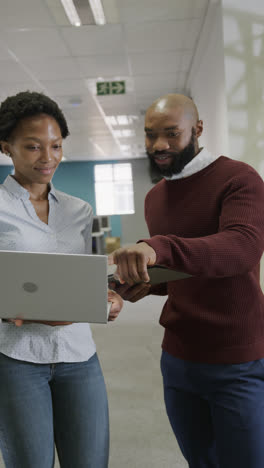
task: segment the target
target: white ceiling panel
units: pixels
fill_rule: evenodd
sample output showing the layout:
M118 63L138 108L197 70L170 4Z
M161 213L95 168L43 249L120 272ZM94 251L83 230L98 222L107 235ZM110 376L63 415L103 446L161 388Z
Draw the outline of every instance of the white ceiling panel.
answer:
M194 51L198 40L202 25L202 19L192 19L188 21L187 22L186 28L187 26L185 37L184 35L183 45L184 49L189 49L193 51Z
M156 92L149 95L137 93L136 98L136 105L140 114L144 116L147 109L152 103L154 100L161 96L165 94L163 91L161 92Z
M134 77L135 83L135 89L137 93L151 93L156 90L164 90L164 92L174 92L175 88L178 87L177 80L177 75L172 73L160 73L153 75L148 75L142 76L144 75L136 76Z
M92 117L94 118L80 119L72 120L68 119L68 124L70 131L76 133L86 131L88 128L95 131L107 131L108 133L107 127L105 123L101 117Z
M177 77L177 87L181 88L182 92L184 93L184 89L185 85L188 75L188 73L180 72L178 72Z
M56 22L57 26L69 26L70 24L69 20L62 4L61 0L44 0L46 3L52 16Z
M129 24L125 26L127 46L128 53L132 52L153 51L162 51L175 49L179 50L184 48L185 36L192 33L189 28L189 20L184 20L182 21L154 22L144 23Z
M90 25L92 26L84 26L80 28L66 27L62 28L61 31L66 43L69 47L73 55L78 56L86 56L90 54L120 54L124 53L124 39L121 25L106 25L101 27Z
M201 10L204 9L207 4L207 0L161 0L163 1L157 0L118 0L118 4L120 11L120 18L125 23L147 22L151 20L157 21L183 20L192 16L194 18L201 15Z
M109 77L124 75L129 75L129 69L127 56L124 53L119 55L94 55L83 57L78 57L77 62L84 76L89 77Z
M80 159L87 159L94 159L93 156L97 155L97 159L102 159L102 157L107 158L115 157L120 155L120 149L116 146L111 138L103 137L100 139L100 143L98 145L97 143L93 144L92 140L87 136L79 136L72 135L67 138L64 143L64 157L71 159L76 159L76 155Z
M109 22L103 26L88 25L77 28L69 24L60 0L0 0L0 100L5 99L8 95L27 90L43 91L55 99L61 107L69 124L71 135L65 142L65 155L74 160L86 160L140 157L144 154L144 114L148 106L160 96L170 92L185 92L184 88L195 52L208 6L210 0L103 0L106 10L106 17ZM100 96L96 96L96 81L124 80L126 84L126 94ZM115 116L116 121L112 119L110 127L108 116ZM132 119L125 120L130 116L137 116Z
M56 25L52 15L47 7L45 0L1 0L0 7L0 27L5 29L10 28L29 28L50 26L54 26Z
M153 52L145 53L129 54L129 58L131 66L132 71L134 75L153 73L160 73L165 69L167 74L172 72L176 73L179 69L181 62L182 52L177 51L159 52Z
M86 110L89 109L92 111L96 109L97 109L96 103L95 102L93 98L90 94L88 90L87 90L85 94L79 94L75 96L74 95L70 96L68 95L54 96L54 99L65 109L69 108L82 109Z
M66 95L71 96L77 96L80 94L85 94L87 91L87 87L85 79L68 79L64 78L63 80L54 80L50 81L42 80L43 84L50 94L54 96L62 96Z
M58 31L54 28L42 28L40 29L28 29L11 31L9 30L1 34L1 38L8 48L10 48L15 55L20 59L29 58L33 58L46 57L51 57L68 56L69 54L67 48Z
M67 119L69 131L70 131L71 136L81 136L85 133L89 138L100 137L105 137L109 138L109 130L106 124L101 124L97 126L92 123L90 119L83 119L83 120L82 124L77 126L75 122L81 122L78 120L75 121Z
M78 138L74 138L74 137L70 135L67 139L63 141L63 154L66 159L72 160L76 159L77 155L79 160L81 156L86 154L88 156L92 155L95 151L95 149L91 142L87 140L83 141L84 140L80 141Z
M10 61L1 61L1 65L0 82L3 86L4 83L10 84L11 83L25 82L28 81L29 77L28 73L20 66L20 64L12 60L8 60Z
M9 82L11 83L4 83L3 87L0 90L2 94L3 90L6 93L10 94L14 94L23 91L31 90L31 89L35 91L41 91L42 88L32 81L28 80L29 81L22 81L15 83ZM0 80L1 82L1 77Z
M63 107L63 110L67 119L72 120L84 120L89 119L95 117L99 117L101 116L99 111L97 107L94 105L95 106L81 107L76 107L68 108L68 107L64 109Z
M10 60L11 57L9 52L6 46L4 46L1 40L1 37L0 39L0 61L3 60Z
M135 100L134 95L116 95L114 96L106 96L98 97L98 100L104 111L106 115L117 115L130 114L134 114L136 110L135 107Z
M183 52L181 56L180 66L178 70L179 71L184 72L188 72L188 71L190 67L193 56L193 53L191 52Z
M76 66L76 62L74 58L68 57L59 57L55 58L51 57L44 60L33 60L25 59L24 62L26 65L39 80L54 80L75 79L81 78L82 76L81 72L78 66Z

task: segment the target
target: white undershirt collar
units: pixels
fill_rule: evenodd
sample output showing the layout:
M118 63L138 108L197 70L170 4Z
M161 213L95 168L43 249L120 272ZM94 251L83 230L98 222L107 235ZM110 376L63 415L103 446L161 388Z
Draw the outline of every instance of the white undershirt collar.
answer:
M200 171L211 164L213 162L221 156L216 156L210 153L206 148L202 148L200 152L189 162L179 174L175 174L171 177L165 177L166 180L175 180L188 177Z

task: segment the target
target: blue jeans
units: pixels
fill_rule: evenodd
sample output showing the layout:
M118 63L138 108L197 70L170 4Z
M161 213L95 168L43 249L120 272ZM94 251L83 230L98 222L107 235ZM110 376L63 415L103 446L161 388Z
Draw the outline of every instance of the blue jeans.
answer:
M163 351L161 359L161 367L164 384L164 394L167 413L173 430L183 454L188 463L190 468L264 468L264 359L233 365L219 365L196 363L178 359Z
M109 427L107 398L105 385L100 365L96 353L88 361L77 363L37 364L16 360L0 354L0 444L4 460L7 468L52 468L54 464L54 442L55 442L61 468L107 468L109 451Z

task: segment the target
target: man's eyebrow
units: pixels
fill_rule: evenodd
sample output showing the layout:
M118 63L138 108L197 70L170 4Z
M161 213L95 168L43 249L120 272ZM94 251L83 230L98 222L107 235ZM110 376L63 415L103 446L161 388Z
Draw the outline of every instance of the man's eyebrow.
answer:
M166 130L172 130L179 129L179 126L175 125L173 126L164 128L164 130L168 131Z
M175 125L174 126L166 127L163 129L166 131L175 130L179 130L179 126ZM151 129L146 127L143 129L147 132L153 132L153 129Z

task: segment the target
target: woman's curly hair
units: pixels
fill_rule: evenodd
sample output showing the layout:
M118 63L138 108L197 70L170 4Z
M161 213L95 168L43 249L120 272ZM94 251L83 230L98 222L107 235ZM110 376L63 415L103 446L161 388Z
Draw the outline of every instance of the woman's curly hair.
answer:
M55 101L42 93L26 91L9 97L2 102L0 106L0 141L8 141L12 133L15 129L20 121L24 118L44 113L54 118L57 122L60 128L62 137L65 138L69 135L69 132L66 120L61 110ZM1 149L1 143L0 145L0 151Z

